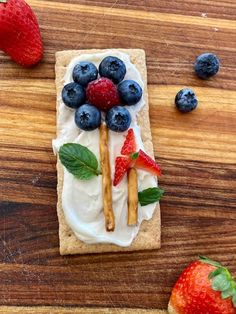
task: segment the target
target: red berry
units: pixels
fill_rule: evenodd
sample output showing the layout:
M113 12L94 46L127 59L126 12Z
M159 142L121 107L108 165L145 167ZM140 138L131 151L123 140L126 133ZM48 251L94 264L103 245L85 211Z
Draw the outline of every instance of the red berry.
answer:
M43 47L38 23L36 17L33 12L29 5L23 0L7 0L7 3L0 3L0 49L9 55L16 62L22 65L27 66L31 66L39 62L43 55Z
M121 150L121 154L124 155L129 155L134 152L136 151L136 146L135 137L133 129L129 129L126 137L125 141Z
M220 291L213 290L211 281L208 277L211 272L217 269L217 267L200 261L197 261L190 264L183 272L180 276L173 289L170 300L168 309L169 313L176 314L207 314L205 313L214 314L236 314L236 308L234 308L232 302L232 298L222 299Z
M155 175L160 176L161 174L161 170L159 165L150 157L143 151L140 149L138 153L136 153L132 154L132 159L135 160L134 167L139 169L146 170L146 171Z
M115 85L110 79L102 77L89 83L86 90L86 95L88 103L92 104L93 105L102 110L106 111L115 106L119 104L119 97L117 89Z
M126 156L125 157L121 156L117 156L115 162L115 171L113 183L114 186L118 185L124 176L127 171L130 167L132 163L132 159Z

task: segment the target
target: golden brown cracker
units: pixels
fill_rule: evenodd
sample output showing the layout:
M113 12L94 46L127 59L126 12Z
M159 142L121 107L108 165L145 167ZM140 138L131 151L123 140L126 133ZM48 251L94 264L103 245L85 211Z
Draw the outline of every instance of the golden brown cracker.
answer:
M160 220L160 209L159 204L157 205L152 219L148 221L143 221L140 227L137 237L129 247L122 247L112 244L87 244L79 240L67 224L63 212L61 199L63 183L63 169L58 157L57 164L57 171L58 181L57 190L58 196L57 211L59 223L60 255L75 254L98 253L106 252L127 251L155 249L160 248L161 227ZM128 54L130 57L132 63L136 66L140 73L144 83L144 89L143 93L145 98L145 104L138 116L138 122L140 126L142 138L146 152L150 155L154 157L151 131L150 127L147 82L147 75L145 54L144 50L138 49L109 49L110 50L118 50ZM64 77L67 67L72 59L82 54L91 53L98 53L107 51L108 49L103 50L93 49L89 50L75 50L61 51L56 53L56 64L55 68L56 76L57 102L57 118L59 114L58 110L62 89L64 85Z

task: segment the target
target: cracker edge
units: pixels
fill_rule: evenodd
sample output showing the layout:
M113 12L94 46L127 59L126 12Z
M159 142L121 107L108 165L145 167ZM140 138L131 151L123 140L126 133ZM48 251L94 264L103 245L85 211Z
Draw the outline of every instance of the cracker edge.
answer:
M120 247L113 244L87 244L76 238L73 232L67 224L64 215L62 207L63 168L57 155L57 175L58 179L57 192L58 195L57 210L59 225L60 255L96 253L113 252L124 252L140 250L148 250L161 248L161 230L160 209L159 202L156 207L155 211L151 220L145 221L142 222L139 232L136 238L129 247ZM138 69L144 81L144 89L145 105L139 114L138 120L145 149L149 155L154 156L149 116L149 111L147 85L147 75L145 51L141 49L92 49L88 50L69 50L56 52L56 62L55 69L56 75L57 105L57 118L59 114L58 110L60 99L61 91L64 85L64 76L67 66L74 57L87 53L97 53L114 50L118 50L128 54L130 57L131 61ZM58 124L57 126L57 133L58 131Z

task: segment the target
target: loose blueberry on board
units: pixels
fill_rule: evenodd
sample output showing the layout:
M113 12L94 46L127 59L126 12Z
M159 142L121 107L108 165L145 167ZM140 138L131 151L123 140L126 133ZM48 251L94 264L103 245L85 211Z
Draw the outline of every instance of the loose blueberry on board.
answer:
M116 84L117 84L122 81L125 76L126 72L126 67L123 61L116 57L112 56L108 56L103 59L99 66L99 73L101 77L106 77L110 79Z
M103 77L89 83L87 87L86 92L87 101L101 110L107 111L108 110L114 106L119 104L119 96L116 85L109 79Z
M66 85L64 87L62 91L62 99L66 106L75 109L82 105L85 101L86 94L84 88L80 85L76 83L73 82Z
M122 103L126 105L134 105L141 99L142 95L142 89L138 83L132 80L123 80L118 86L118 90L120 98Z
M96 67L93 63L84 61L86 62L81 62L74 67L73 72L73 80L77 83L85 87L86 87L88 83L92 81L97 79L98 73L98 71Z
M131 123L131 116L128 110L125 108L121 106L116 106L112 108L107 112L105 119L107 126L110 130L117 132L122 132L126 131L129 127Z
M203 79L207 79L213 76L219 71L220 63L220 62L217 56L211 53L204 53L197 57L194 67L195 71L199 78Z
M178 110L184 113L185 113L189 112L193 110L197 107L198 101L196 95L192 89L186 88L187 89L183 89L178 92L175 98L175 103Z
M90 131L94 130L100 126L101 122L101 114L100 110L93 106L89 104L84 104L78 108L75 113L75 122L77 126L81 129L86 131Z

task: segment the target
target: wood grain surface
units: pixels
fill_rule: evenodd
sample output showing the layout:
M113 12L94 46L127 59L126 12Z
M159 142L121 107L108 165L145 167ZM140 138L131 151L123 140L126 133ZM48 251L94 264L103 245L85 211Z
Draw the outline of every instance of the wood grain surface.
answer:
M7 56L0 52L0 206L0 306L0 313L123 313L125 308L135 308L134 313L148 313L147 310L166 309L172 286L183 268L200 254L222 261L236 275L236 37L236 2L232 0L190 0L160 1L114 0L97 1L87 0L50 1L28 0L38 17L45 47L44 60L34 69L24 69L11 62ZM164 172L159 184L167 191L161 203L162 219L162 249L154 251L61 257L58 250L58 223L56 213L56 177L55 158L52 153L51 142L55 135L55 112L54 55L56 51L67 49L104 48L142 48L146 50L147 58L151 123L156 157ZM221 70L215 77L207 81L200 80L193 74L193 64L197 55L207 51L215 52L221 58ZM199 101L198 110L186 115L177 112L173 103L176 92L185 86L190 86L196 91Z
M41 306L36 307L7 306L0 306L0 314L30 314L34 313L39 314L102 314L157 314L167 314L166 310L145 309L135 308L137 309L133 309L123 308L125 309L117 308L99 308L71 307L61 307Z

